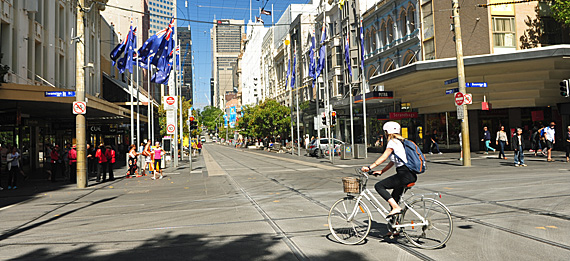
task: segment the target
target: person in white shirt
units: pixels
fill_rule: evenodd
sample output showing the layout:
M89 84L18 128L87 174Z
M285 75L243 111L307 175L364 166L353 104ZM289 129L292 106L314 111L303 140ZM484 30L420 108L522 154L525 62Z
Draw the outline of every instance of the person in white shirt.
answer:
M555 122L551 122L549 127L545 127L544 132L544 136L546 144L547 152L547 162L554 162L554 160L552 160L552 149L555 143L555 126L556 126Z
M417 180L417 175L411 172L404 164L407 163L407 159L405 149L403 143L404 138L400 134L400 125L396 122L388 122L384 124L383 129L387 138L387 147L383 154L373 163L369 166L362 167L362 171L367 172L383 163L388 159L391 161L380 171L375 171L372 175L380 175L389 170L392 166L396 165L396 174L382 180L375 184L375 189L390 205L392 209L387 218L388 218L401 213L402 209L398 204L399 201L404 189L408 184L413 183ZM393 189L391 195L386 189Z

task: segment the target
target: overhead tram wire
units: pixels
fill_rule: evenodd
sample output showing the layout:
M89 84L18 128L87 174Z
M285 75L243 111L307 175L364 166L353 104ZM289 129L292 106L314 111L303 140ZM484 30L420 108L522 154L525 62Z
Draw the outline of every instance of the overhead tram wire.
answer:
M160 15L156 14L152 14L149 12L145 12L127 8L107 4L100 2L95 1L95 3L97 3L105 6L108 7L131 12L145 15L149 15L170 19L174 19L174 20L206 24L211 24L213 25L218 23L211 21L206 21L190 19L180 18L174 18L171 16ZM266 25L275 26L289 26L292 24L288 23L287 24L283 23L277 24L273 23L275 24L268 24ZM225 24L223 25L232 26L245 26L242 24L233 24L229 23L231 24ZM265 24L252 24L252 26L265 26ZM304 24L311 25L315 23L299 23Z

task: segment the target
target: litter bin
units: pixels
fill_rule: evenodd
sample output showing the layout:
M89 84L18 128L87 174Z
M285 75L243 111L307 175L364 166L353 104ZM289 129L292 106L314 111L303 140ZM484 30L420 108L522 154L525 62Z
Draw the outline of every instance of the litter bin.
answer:
M353 155L352 151L352 147L349 145L344 144L340 146L341 151L340 155L342 160L347 160L352 159Z
M355 144L354 155L355 155L354 158L357 159L361 159L365 158L365 153L366 148L364 144Z

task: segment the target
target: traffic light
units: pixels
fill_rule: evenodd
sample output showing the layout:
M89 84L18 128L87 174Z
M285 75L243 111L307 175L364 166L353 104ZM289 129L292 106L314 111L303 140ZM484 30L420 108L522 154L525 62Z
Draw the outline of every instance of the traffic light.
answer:
M198 129L197 128L197 121L195 121L193 116L190 116L189 118L190 126L190 130Z
M328 125L326 123L326 115L324 112L322 115L322 125L324 126Z
M570 95L570 80L564 80L560 82L560 95L564 97L569 97Z
M336 125L336 111L332 111L331 114L331 125Z

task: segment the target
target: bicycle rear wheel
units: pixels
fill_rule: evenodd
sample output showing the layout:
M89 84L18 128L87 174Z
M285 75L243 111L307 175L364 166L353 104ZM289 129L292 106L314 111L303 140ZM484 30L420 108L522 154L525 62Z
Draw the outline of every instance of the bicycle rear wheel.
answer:
M340 243L347 244L357 244L363 241L369 233L371 226L371 214L367 206L362 201L357 204L356 198L352 197L346 197L339 200L331 207L328 218L328 223L330 231L334 238L338 240ZM355 215L352 220L348 220L355 208L356 205Z
M429 198L422 199L417 199L408 205L426 220L428 224L426 225L414 226L407 226L402 229L406 238L408 239L410 243L418 247L426 249L433 249L441 247L449 240L453 230L453 223L451 215L445 206L437 200ZM415 224L422 223L421 219L409 208L406 208L401 217L401 224Z

